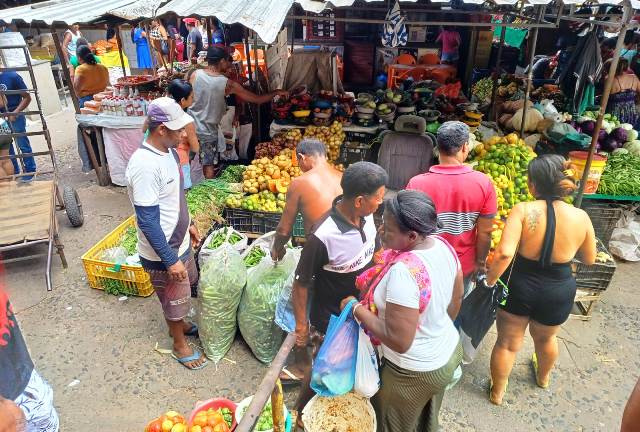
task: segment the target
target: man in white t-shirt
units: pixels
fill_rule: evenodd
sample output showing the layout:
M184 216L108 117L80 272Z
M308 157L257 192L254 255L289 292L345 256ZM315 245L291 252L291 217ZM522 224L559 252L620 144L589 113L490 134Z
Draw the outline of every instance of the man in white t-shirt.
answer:
M150 274L151 280L162 306L165 318L174 341L172 357L189 369L200 369L206 365L206 358L197 350L192 350L184 336L197 336L197 326L184 320L190 309L191 286L197 286L198 276L191 248L200 242L198 231L191 223L186 203L178 154L175 149L179 142L185 126L194 121L172 98L163 97L153 101L148 108L148 136L129 161L126 171L129 196L135 210L138 234L138 250L143 268Z

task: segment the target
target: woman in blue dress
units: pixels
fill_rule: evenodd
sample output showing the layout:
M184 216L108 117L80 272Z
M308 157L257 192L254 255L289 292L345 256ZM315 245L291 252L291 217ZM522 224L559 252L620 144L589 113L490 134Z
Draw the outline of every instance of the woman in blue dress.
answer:
M135 28L132 38L134 43L136 44L136 49L138 68L143 69L151 69L153 65L150 53L149 45L146 33L140 24L139 26Z

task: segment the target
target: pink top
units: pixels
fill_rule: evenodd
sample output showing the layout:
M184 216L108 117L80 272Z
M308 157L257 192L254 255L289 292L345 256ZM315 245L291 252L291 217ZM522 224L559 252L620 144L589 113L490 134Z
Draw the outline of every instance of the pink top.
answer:
M458 48L461 43L461 39L459 34L457 31L443 30L439 35L436 42L442 42L442 52L449 54L454 54L458 52Z

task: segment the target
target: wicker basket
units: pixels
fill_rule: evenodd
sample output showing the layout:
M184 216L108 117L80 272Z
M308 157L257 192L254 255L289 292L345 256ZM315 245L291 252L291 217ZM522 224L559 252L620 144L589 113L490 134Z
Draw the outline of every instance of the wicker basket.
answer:
M616 204L596 201L594 200L585 200L585 201L581 208L586 211L590 218L594 227L596 237L602 240L605 246L608 246L612 233L618 221L622 215L622 208Z
M595 264L589 266L582 263L575 259L573 263L575 271L576 284L578 289L583 289L606 290L610 284L617 267L615 261L603 263L596 262ZM611 256L601 240L597 240L597 252L605 252Z

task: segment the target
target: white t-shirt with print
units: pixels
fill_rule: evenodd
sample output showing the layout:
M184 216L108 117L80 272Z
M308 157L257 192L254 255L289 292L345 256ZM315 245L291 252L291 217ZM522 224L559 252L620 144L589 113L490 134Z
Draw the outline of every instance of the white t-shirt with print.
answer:
M384 357L399 367L413 371L421 372L437 370L448 362L459 341L459 335L447 312L452 296L456 274L460 268L458 260L447 245L438 239L434 239L434 246L429 249L412 251L424 262L431 281L431 297L426 309L420 314L415 339L407 352L400 354L382 344L382 352ZM420 295L418 286L404 263L400 262L393 265L377 286L374 295L374 301L381 319L385 319L386 302L410 308L419 309L419 301Z
M181 195L185 193L180 186L180 167L172 152L164 153L154 148L144 141L142 147L134 152L128 163L125 175L127 181L129 197L133 205L142 206L159 206L160 214L160 225L168 242L178 224L180 214L180 203ZM142 233L138 229L138 251L140 256L150 261L162 261ZM190 246L190 237L188 229L178 251L178 256L181 256L187 252Z

